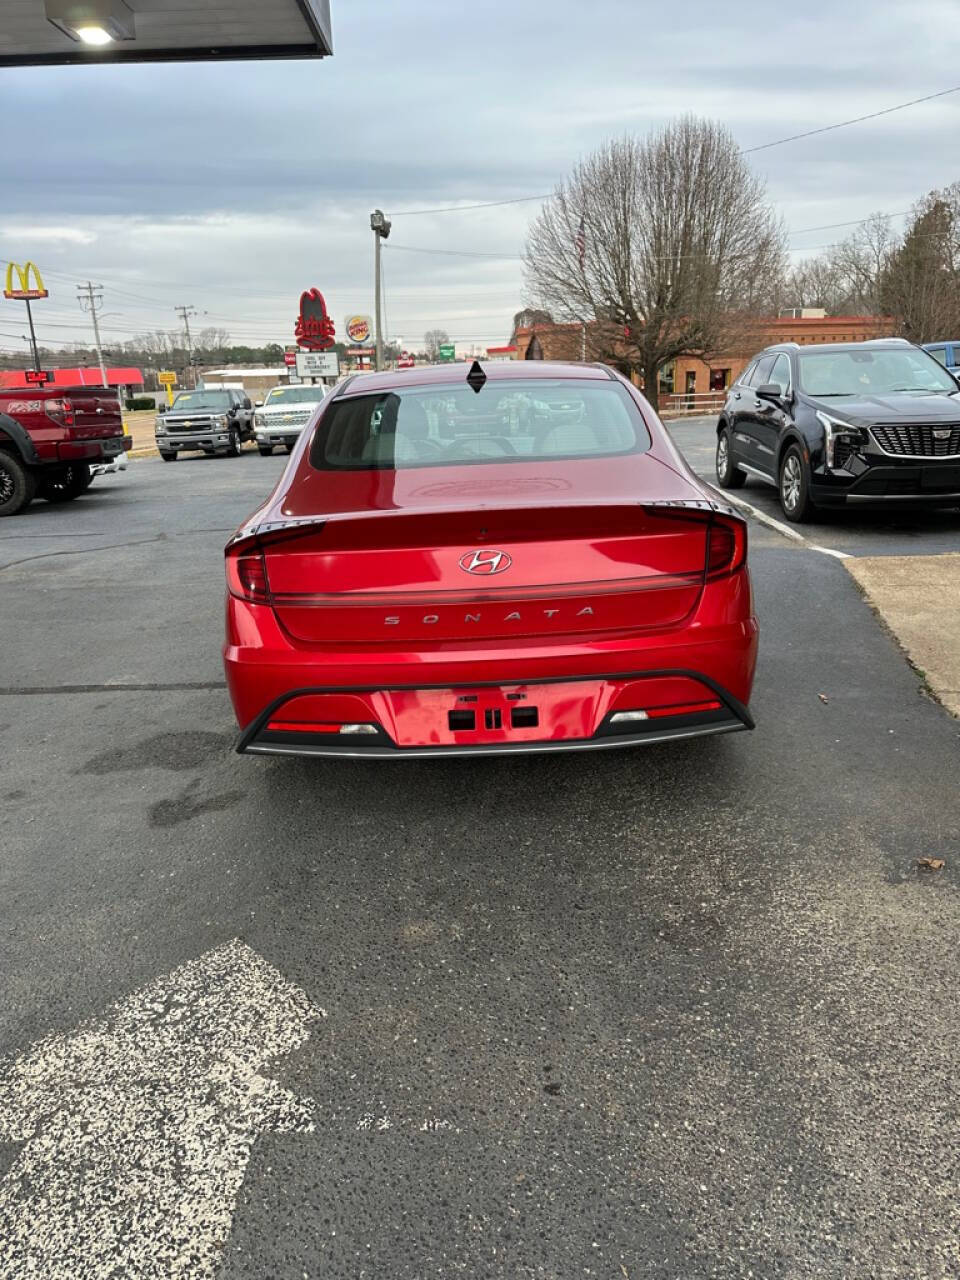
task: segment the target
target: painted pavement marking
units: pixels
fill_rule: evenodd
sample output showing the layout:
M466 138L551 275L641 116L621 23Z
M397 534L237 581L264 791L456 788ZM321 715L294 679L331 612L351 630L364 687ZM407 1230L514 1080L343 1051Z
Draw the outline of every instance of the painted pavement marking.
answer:
M16 1060L0 1063L0 1140L25 1143L0 1186L0 1280L97 1280L122 1276L126 1280L206 1280L216 1273L232 1224L235 1205L254 1141L266 1132L309 1132L313 1130L314 1100L298 1097L261 1072L271 1060L290 1053L307 1039L313 1022L326 1015L265 960L237 939L195 959L117 1003L101 1018L84 1023L73 1032L41 1039Z

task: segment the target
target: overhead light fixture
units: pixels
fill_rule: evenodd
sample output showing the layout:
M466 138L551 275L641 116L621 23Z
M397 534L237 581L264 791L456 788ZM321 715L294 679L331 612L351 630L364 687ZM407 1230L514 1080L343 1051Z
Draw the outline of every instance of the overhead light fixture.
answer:
M45 13L48 21L71 39L95 48L105 46L116 41L135 40L134 14L123 0L44 0Z

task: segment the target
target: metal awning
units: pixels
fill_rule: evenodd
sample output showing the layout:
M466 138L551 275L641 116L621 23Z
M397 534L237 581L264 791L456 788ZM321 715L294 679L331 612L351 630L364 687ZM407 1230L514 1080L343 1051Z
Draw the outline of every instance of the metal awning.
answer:
M329 0L2 0L0 7L0 66L82 63L323 57L333 53Z

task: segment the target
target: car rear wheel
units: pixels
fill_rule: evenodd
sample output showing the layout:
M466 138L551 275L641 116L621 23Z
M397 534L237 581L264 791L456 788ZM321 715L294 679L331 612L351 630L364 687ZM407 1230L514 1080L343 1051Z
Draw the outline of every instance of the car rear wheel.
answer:
M745 473L733 462L732 451L732 437L729 427L724 427L718 437L716 456L716 472L718 483L723 489L737 489L743 486L747 478Z
M0 517L17 514L27 506L34 496L36 489L35 477L11 454L0 450Z
M89 484L90 470L86 464L72 464L54 475L42 479L38 489L39 495L47 501L56 504L72 501L85 491Z
M814 507L809 494L810 483L809 469L797 445L791 445L784 454L780 464L778 486L781 505L784 514L789 521L800 524L811 519Z
M164 462L175 462L178 457L178 453L175 451L160 451L160 456Z
M257 447L261 456L271 456L273 452L273 446L268 446L261 445Z

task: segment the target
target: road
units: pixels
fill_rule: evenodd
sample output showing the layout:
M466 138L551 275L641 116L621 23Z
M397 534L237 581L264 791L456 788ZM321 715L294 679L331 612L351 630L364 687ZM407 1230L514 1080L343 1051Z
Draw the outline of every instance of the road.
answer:
M381 1278L857 1278L947 1280L960 1274L956 993L960 984L958 723L931 701L838 562L754 523L751 550L762 635L752 734L586 756L386 764L237 757L220 667L222 543L281 473L283 458L136 460L67 509L38 504L0 527L3 851L0 884L0 1278L59 1277ZM814 531L824 546L935 546L952 533L937 517L891 532L866 517ZM675 432L697 467L711 446L693 423ZM945 858L943 871L918 871L921 856Z

